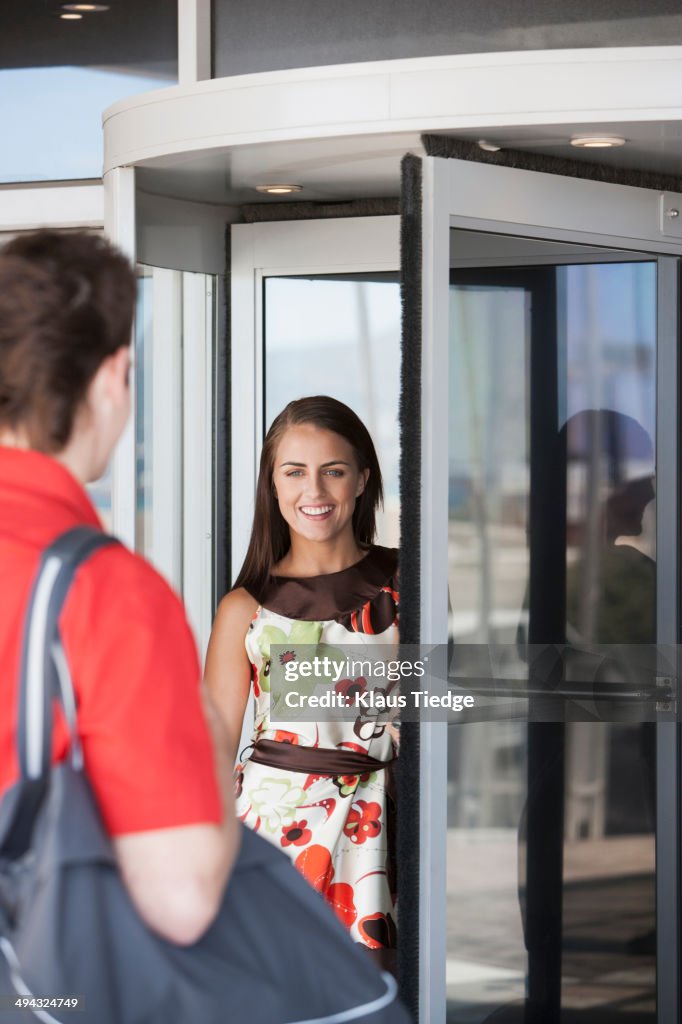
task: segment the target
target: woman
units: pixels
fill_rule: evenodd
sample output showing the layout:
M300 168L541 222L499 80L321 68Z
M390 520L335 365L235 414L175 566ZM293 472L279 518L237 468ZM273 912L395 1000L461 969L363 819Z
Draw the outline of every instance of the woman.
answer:
M145 923L173 944L193 944L217 914L240 837L230 793L218 789L213 747L200 700L200 671L195 645L181 603L151 566L119 544L100 549L78 571L59 622L78 702L77 725L88 774L130 896ZM0 580L0 796L17 780L18 766L15 751L18 677L23 617L41 553L60 534L79 525L101 527L84 485L101 477L129 415L130 337L136 290L134 273L124 256L96 234L42 232L16 237L0 253ZM63 719L55 721L54 758L66 757L70 742ZM213 738L218 757L225 741Z
M285 731L272 728L269 718L270 644L304 645L321 643L342 646L357 640L395 648L397 641L397 552L373 545L376 509L382 500L381 475L373 443L364 425L347 405L319 395L291 402L274 421L263 444L257 488L255 515L247 556L232 591L224 598L218 610L207 657L206 680L230 736L230 755L235 757L251 682L256 700L254 743L250 757L238 767L238 814L243 821L285 851L314 886L325 895L356 940L389 966L396 940L393 916L395 889L391 860L393 804L388 795L388 767L395 753L387 727L359 714L356 720L288 723ZM342 694L365 684L365 680L342 680L337 687Z

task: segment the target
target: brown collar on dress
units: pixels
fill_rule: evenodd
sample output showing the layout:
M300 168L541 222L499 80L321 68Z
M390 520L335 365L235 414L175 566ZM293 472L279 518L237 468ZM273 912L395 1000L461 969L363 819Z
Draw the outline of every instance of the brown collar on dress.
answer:
M310 577L293 577L271 576L261 595L253 595L264 608L292 619L312 621L331 620L355 610L376 596L380 589L392 580L397 571L398 559L398 550L374 545L360 561L342 571Z

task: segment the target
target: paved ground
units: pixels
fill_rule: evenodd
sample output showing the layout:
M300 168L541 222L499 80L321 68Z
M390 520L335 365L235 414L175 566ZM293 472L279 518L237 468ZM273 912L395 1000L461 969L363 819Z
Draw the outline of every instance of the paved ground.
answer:
M563 992L562 1024L655 1024L655 960L653 954L654 905L653 846L650 836L581 841L567 844L565 854ZM521 1024L527 964L518 898L518 855L516 835L505 830L460 833L451 830L448 837L448 959L447 966L448 1024Z

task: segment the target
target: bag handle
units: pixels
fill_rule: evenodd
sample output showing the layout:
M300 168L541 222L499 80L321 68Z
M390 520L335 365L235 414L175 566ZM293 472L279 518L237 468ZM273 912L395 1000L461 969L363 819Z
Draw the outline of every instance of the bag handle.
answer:
M80 564L99 548L117 541L95 528L87 526L74 528L59 536L43 553L34 580L25 617L20 667L17 739L20 778L0 802L0 858L18 859L29 849L35 824L48 788L51 760L54 697L61 699L70 733L73 767L82 768L82 753L76 729L76 704L70 675L59 634L58 619L73 578Z
M59 636L58 619L78 567L97 550L118 541L93 527L80 526L63 533L43 553L33 585L25 618L19 684L18 747L21 782L40 783L39 789L45 791L51 766L53 716L53 698L58 697L62 702L71 734L72 754L75 766L82 766L82 756L75 726L75 699L70 675Z

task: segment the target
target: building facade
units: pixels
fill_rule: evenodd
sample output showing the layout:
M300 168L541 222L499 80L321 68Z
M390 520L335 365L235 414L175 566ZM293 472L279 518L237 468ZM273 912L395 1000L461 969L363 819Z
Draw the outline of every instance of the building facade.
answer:
M421 721L413 826L420 853L409 940L418 950L409 994L423 1024L498 1021L677 1024L680 1012L680 742L674 690L680 617L679 450L679 269L682 235L682 17L677 3L524 3L507 6L435 2L322 5L303 0L282 9L264 1L178 0L177 64L174 84L123 97L103 111L103 178L83 184L9 182L0 189L0 233L52 225L103 227L140 266L134 416L99 499L115 531L153 561L182 592L202 646L206 645L213 613L246 552L260 445L268 425L288 400L309 393L331 393L357 409L376 440L387 483L380 542L397 545L400 535L401 159L409 153L421 158L421 223L402 243L420 250L420 481L420 642L450 652L449 680L477 675L477 712L455 722ZM598 669L570 661L571 713L537 702L548 677L534 661L534 645L550 639L590 656L608 646ZM622 667L658 643L660 660L624 688ZM468 660L484 651L490 671L473 671ZM491 680L507 680L503 701L491 695ZM526 681L515 696L508 681Z

